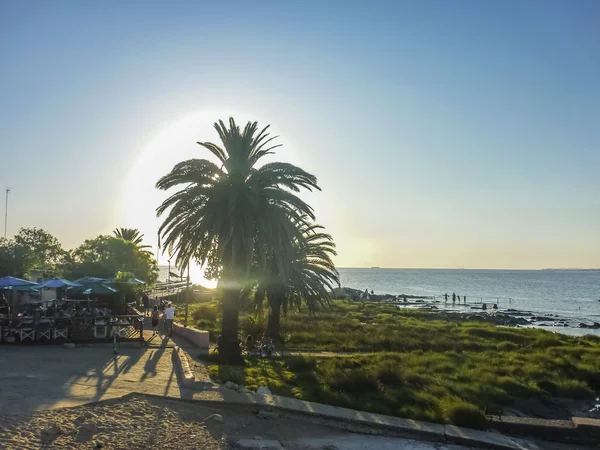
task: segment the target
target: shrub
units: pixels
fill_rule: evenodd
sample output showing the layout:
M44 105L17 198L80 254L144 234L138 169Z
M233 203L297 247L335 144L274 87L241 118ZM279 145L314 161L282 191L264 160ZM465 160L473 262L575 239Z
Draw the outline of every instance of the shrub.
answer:
M488 429L488 422L483 412L476 406L456 398L447 398L442 403L442 408L448 421L457 426L478 429Z
M585 382L578 380L570 379L565 380L561 380L558 384L558 391L559 395L570 398L588 398L593 397L594 393Z
M218 311L213 307L206 305L199 305L196 309L192 314L192 318L196 321L200 321L201 320L211 322L216 322L218 315Z

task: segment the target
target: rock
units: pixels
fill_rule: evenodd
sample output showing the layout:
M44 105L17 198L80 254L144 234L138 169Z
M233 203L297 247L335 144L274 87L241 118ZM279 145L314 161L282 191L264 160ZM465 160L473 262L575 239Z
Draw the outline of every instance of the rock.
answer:
M87 421L82 423L77 434L77 441L84 442L89 440L97 433L98 429L96 422L92 421Z
M261 419L270 420L274 420L278 418L279 417L279 413L273 411L261 410L260 410L257 416Z
M218 414L214 414L210 416L204 421L208 421L209 420L215 423L222 424L224 421L222 415Z
M63 348L70 349L75 349L76 347L75 343L64 343L63 346Z
M266 387L262 386L257 389L256 394L261 395L272 395L271 391Z
M63 431L60 425L54 423L43 429L40 433L40 438L43 444L49 444L53 442L59 435L63 433Z
M225 387L232 390L236 390L238 389L238 385L237 384L230 381L229 381L224 384Z

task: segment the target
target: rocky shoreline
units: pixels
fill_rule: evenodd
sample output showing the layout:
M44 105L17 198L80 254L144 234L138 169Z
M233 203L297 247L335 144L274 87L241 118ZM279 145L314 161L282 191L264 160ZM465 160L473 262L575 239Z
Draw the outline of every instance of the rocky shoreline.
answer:
M561 332L564 328L579 329L600 329L600 323L589 321L585 322L548 313L543 315L530 311L524 311L511 308L505 309L495 309L496 303L489 303L489 307L485 308L484 304L478 303L456 304L460 310L448 309L456 307L427 296L419 296L403 294L398 295L386 294L372 294L368 293L368 300L396 304L401 308L425 310L437 313L442 318L466 321L477 321L489 323L500 326L522 326L559 328L555 331ZM332 294L337 299L347 299L355 301L365 300L365 292L354 288L342 287L334 290Z

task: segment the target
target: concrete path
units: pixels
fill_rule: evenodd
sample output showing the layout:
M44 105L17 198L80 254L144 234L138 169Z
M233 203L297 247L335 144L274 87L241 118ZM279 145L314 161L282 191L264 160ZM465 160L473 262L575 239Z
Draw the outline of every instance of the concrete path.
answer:
M162 348L120 348L116 356L111 347L101 346L82 347L73 349L50 346L1 346L0 351L0 402L3 412L30 412L35 410L78 405L85 403L123 396L133 391L167 396L180 397L177 375L171 361L172 349Z

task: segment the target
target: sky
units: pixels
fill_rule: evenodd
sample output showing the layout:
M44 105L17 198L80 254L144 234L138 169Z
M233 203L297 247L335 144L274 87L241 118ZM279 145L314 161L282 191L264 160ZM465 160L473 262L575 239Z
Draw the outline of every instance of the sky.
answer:
M7 234L10 238L21 227L41 227L58 237L67 249L120 226L140 228L148 244L156 246L156 208L165 196L152 187L180 159L209 157L195 141L214 141L213 121L234 116L239 123L256 119L282 138L276 159L295 163L316 175L323 191L303 196L315 206L317 219L336 239L339 267L495 268L600 268L600 1L513 0L446 0L254 2L152 1L1 1L0 9L0 188L10 187Z

